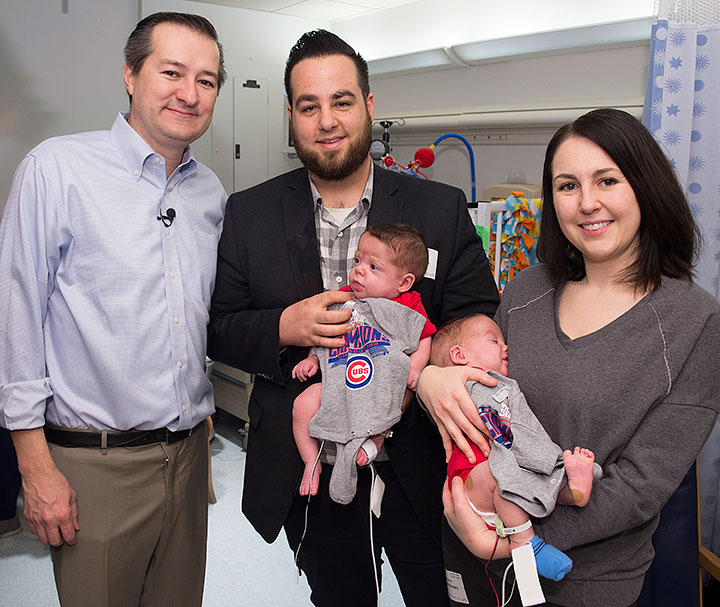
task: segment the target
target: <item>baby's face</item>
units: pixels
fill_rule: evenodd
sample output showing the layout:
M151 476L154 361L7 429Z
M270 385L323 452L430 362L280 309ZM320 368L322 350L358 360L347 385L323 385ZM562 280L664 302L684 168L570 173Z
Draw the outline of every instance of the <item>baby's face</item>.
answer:
M403 283L404 274L394 262L394 255L391 249L377 238L369 234L364 234L360 239L354 259L354 264L349 275L349 284L355 296L360 299L371 297L375 297L392 299L398 297L401 293L400 287Z
M469 365L483 368L487 371L491 370L503 375L507 375L508 348L504 341L500 328L490 318L481 316L472 320L470 326L465 329L462 346Z

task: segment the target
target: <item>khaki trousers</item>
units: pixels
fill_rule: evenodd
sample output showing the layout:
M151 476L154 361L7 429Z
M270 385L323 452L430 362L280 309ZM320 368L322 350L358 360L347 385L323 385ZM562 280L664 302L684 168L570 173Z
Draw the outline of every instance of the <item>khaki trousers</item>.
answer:
M69 448L49 444L54 461L77 493L79 531L75 545L53 549L52 556L58 594L62 607L201 607L206 557L208 491L208 447L206 426L187 438L174 444L158 444L139 447L102 449L96 448Z

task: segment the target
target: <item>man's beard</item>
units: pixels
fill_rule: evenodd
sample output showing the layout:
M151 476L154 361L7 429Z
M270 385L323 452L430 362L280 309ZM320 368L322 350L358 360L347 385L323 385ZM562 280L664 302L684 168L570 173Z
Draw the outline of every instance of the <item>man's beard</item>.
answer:
M372 140L372 122L368 113L367 118L362 127L357 140L351 143L344 154L332 154L325 156L298 142L292 134L292 123L291 127L291 133L297 155L309 172L324 180L331 181L339 181L348 177L361 167L368 157L370 147Z

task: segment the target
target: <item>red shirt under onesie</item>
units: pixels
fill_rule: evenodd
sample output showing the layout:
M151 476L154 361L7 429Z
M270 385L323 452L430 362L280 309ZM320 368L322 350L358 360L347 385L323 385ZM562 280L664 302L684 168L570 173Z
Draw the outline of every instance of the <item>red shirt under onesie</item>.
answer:
M427 313L422 303L420 293L413 291L408 291L410 292L403 293L398 297L391 300L410 308L421 314L426 320L426 322L420 337L420 340L431 336L437 332L436 328L433 323L429 320ZM352 288L348 285L341 288L340 291L351 292Z

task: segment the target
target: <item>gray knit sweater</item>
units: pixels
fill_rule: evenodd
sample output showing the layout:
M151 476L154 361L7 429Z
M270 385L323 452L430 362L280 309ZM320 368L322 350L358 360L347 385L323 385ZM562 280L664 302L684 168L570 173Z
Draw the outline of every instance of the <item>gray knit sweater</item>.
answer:
M550 516L534 521L537 534L570 556L575 565L562 582L541 581L548 601L564 605L596 607L625 606L636 600L654 554L650 539L657 524L659 510L677 487L709 435L720 407L720 373L716 370L720 354L720 303L698 286L684 280L663 278L661 285L615 321L589 335L572 340L561 331L557 317L558 293L542 265L525 270L506 286L496 317L509 345L509 375L516 379L530 406L552 439L565 449L580 445L592 449L605 474L595 483L589 505L583 508L557 506Z

